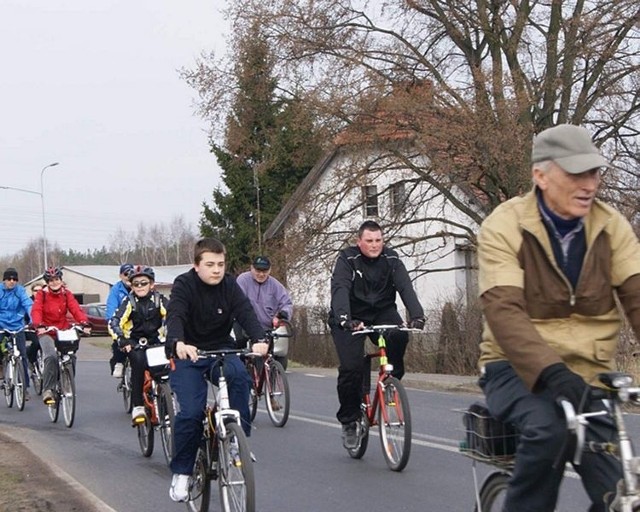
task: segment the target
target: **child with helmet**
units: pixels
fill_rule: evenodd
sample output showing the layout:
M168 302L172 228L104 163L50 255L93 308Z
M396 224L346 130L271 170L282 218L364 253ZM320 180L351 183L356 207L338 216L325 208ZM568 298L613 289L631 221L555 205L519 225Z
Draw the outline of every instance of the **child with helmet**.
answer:
M152 267L137 264L129 274L130 292L122 301L109 321L108 327L109 331L121 350L127 354L131 365L131 376L132 422L135 424L145 416L145 411L143 397L144 373L147 366L145 352L141 350L134 350L134 344L145 338L148 346L164 343L167 300L164 296L154 289L155 281L155 273Z
M67 289L62 280L63 274L61 268L52 266L46 269L42 277L46 284L44 288L36 293L31 313L32 322L36 329L44 361L43 378L43 402L48 405L54 402L53 389L57 380L57 355L54 338L47 332L47 328L52 327L63 330L72 327L67 318L67 312L71 313L74 321L83 326L83 334L90 335L91 328L86 315L71 291Z

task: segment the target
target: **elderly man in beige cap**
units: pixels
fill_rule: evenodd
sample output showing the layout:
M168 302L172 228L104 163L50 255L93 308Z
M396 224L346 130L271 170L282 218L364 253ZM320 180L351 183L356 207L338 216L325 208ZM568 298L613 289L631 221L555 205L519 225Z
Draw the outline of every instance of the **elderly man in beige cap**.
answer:
M517 427L521 433L513 475L509 483L504 512L553 512L566 462L571 455L565 451L566 425L563 413L556 400L568 399L577 410L599 410L604 407L601 400L592 400L590 394L597 373L615 370L615 354L621 322L616 296L627 314L636 335L640 334L640 245L627 219L612 207L596 199L602 169L611 166L594 145L587 129L571 125L559 125L542 132L533 139L532 160L533 191L503 203L483 222L478 237L479 289L485 320L479 365L481 373L480 383L492 415ZM585 453L581 465L575 467L592 502L590 512L604 511L621 475L620 463L608 454ZM589 437L596 441L610 441L616 436L612 423L603 416L590 421Z

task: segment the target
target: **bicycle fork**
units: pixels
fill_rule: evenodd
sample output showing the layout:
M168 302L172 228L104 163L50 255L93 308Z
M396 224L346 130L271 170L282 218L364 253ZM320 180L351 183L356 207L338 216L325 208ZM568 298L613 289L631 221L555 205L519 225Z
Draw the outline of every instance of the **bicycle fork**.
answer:
M614 501L611 505L610 510L624 512L635 512L640 510L640 499L638 481L638 476L640 473L640 457L633 457L633 451L632 444L624 423L621 407L616 403L614 403L612 412L618 429L620 458L622 464L624 485L622 491L618 488L616 497Z

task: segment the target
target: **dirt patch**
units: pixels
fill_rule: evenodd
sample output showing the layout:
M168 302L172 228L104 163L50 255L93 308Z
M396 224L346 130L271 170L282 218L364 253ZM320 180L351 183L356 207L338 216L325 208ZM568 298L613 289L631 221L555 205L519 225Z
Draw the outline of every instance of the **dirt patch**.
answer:
M0 453L2 453L2 463L0 467L0 511L23 512L95 512L99 510L91 501L87 499L71 484L55 474L46 463L36 456L20 442L14 440L0 433Z

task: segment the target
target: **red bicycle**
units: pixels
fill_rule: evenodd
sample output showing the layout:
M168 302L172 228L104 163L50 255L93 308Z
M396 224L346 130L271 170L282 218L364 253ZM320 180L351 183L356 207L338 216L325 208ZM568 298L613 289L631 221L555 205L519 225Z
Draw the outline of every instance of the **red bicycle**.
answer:
M386 338L389 333L396 330L413 331L417 330L395 325L372 325L353 333L353 335L372 334L377 336L377 351L365 355L364 367L365 371L365 381L361 412L356 431L358 440L355 447L347 449L350 456L355 459L362 458L368 446L369 432L370 427L376 425L380 427L380 438L383 454L388 467L394 471L402 471L406 466L410 456L412 431L411 426L411 416L407 393L401 382L390 374L394 367L388 361L386 351ZM371 359L379 357L379 370L375 387L370 391Z

